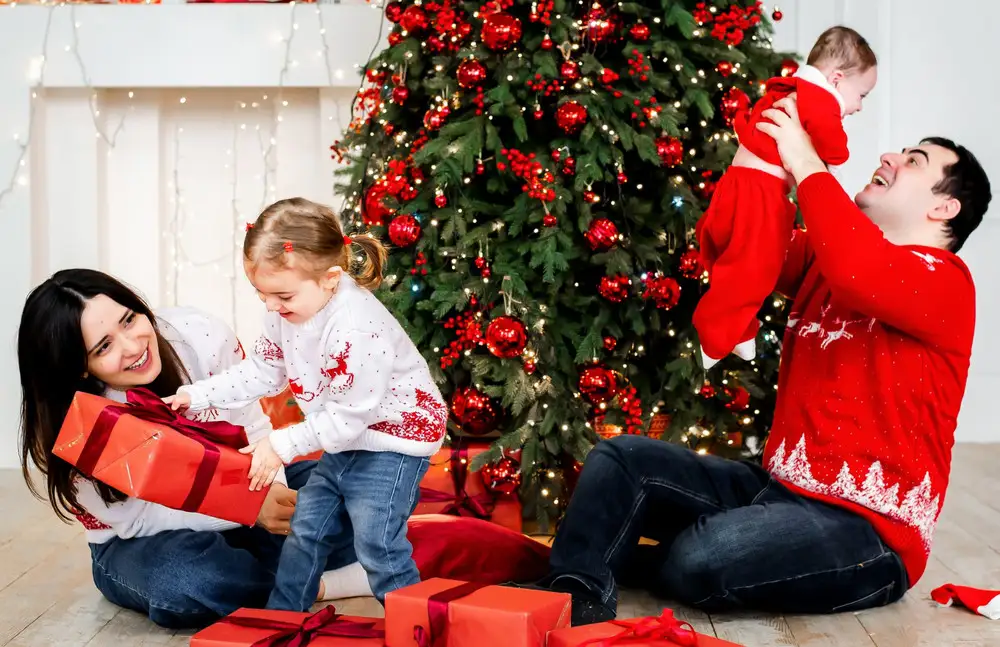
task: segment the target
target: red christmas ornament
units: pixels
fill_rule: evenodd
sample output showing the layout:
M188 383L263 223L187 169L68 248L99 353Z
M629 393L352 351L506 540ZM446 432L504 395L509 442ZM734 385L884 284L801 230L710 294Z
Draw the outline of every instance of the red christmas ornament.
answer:
M544 118L544 111L540 108L537 109L533 111L533 117L536 121Z
M703 171L701 175L703 179L696 187L696 191L701 198L707 200L711 198L714 193L717 184L713 177L712 171Z
M682 163L684 151L681 141L673 137L664 136L656 139L656 144L657 152L664 165L668 167L674 167Z
M613 276L605 276L601 278L598 289L600 295L612 303L619 303L623 301L628 297L630 290L630 280L627 276L620 274Z
M428 19L426 13L422 7L415 5L411 5L404 10L400 16L399 23L404 30L411 35L417 34L428 28Z
M568 175L573 175L575 172L575 158L571 157L567 157L563 162L563 166L562 170L563 174Z
M611 335L603 337L603 345L606 351L611 352L616 348L617 344L617 339Z
M516 318L506 315L502 315L492 320L487 327L485 335L486 346L490 353L499 358L514 358L522 354L527 343L527 330L525 324Z
M481 37L487 48L496 51L504 51L511 48L521 37L521 24L520 20L506 13L499 12L487 15L483 22Z
M530 375L534 373L536 369L536 362L532 360L526 360L523 365L524 370L526 374Z
M481 161L476 163L475 168L475 173L478 175L482 175L485 171L485 164Z
M750 103L749 97L743 91L735 87L731 87L724 95L720 103L721 114L727 126L732 126L737 115L749 109Z
M559 106L556 112L556 120L557 124L562 130L568 134L576 134L582 129L587 120L587 109L582 105L575 101L570 100L563 103Z
M421 234L421 227L415 217L408 214L396 216L390 223L388 229L388 234L391 242L398 247L409 247L417 242Z
M713 386L709 383L705 382L699 392L702 397L707 398L712 398L715 394L715 390Z
M366 226L380 226L384 224L392 214L392 210L383 204L383 200L388 194L388 190L385 182L377 182L370 187L366 194L362 219Z
M485 257L480 256L475 259L474 264L477 269L482 270L487 266L488 262Z
M783 17L783 13L778 9L776 7L772 13L772 19L777 22L777 21L781 21Z
M544 227L553 227L557 225L558 222L557 217L550 213L546 213L542 221Z
M438 193L435 197L435 205L439 208L443 208L447 206L448 202L447 196L443 193Z
M521 481L520 462L510 457L504 456L495 463L484 465L480 471L486 489L495 494L506 496L512 495L518 490Z
M798 62L792 59L785 59L781 62L780 71L780 76L785 77L791 77L799 70L799 66Z
M623 172L619 171L617 175L617 179L618 183L623 184L627 182L627 175Z
M389 34L388 39L390 46L397 46L405 40L405 37L402 32L395 31Z
M704 272L704 267L701 262L700 255L697 249L691 246L681 255L679 262L679 273L686 278L693 279L700 278Z
M444 113L438 109L432 108L426 112L423 120L425 127L429 130L439 130L444 123L445 119Z
M618 241L619 237L619 233L615 224L610 220L606 218L597 218L592 220L586 233L585 237L591 249L596 252L603 252L612 248Z
M451 402L451 413L465 432L477 436L487 434L494 430L500 422L502 409L497 403L474 387L459 388L453 395Z
M385 15L388 20L393 23L398 23L404 11L403 5L399 2L389 2L385 8Z
M487 69L482 63L475 59L468 59L461 62L457 69L456 75L459 85L464 88L469 88L477 86L485 80L487 75Z
M632 26L630 30L631 39L637 42L644 42L648 40L650 36L650 30L649 26L643 23L639 23Z
M580 374L578 382L578 388L585 399L591 404L599 404L609 402L618 394L618 387L614 373L607 367L600 365L586 367Z
M651 277L646 280L643 298L653 300L658 309L668 310L676 306L679 301L681 292L681 288L677 281L670 277L664 276L659 276L655 277Z
M599 203L600 199L598 195L592 191L586 191L583 193L583 197L586 202L594 204Z
M403 86L398 86L393 88L391 96L393 102L401 105L405 103L409 95L409 91L407 87Z
M732 73L734 68L733 64L729 61L720 61L716 67L717 71L724 77L728 77Z
M580 73L579 66L573 61L567 60L562 63L560 67L560 75L568 81L572 82L578 80L580 77Z
M609 68L605 68L601 70L600 78L600 82L605 85L609 85L615 82L620 78L619 74Z
M750 394L745 388L738 386L734 387L726 387L724 391L725 394L730 400L725 404L726 408L732 411L742 411L748 409L750 402Z
M599 43L606 41L614 35L617 20L602 7L595 3L584 19L584 27L586 31L586 36L594 42Z
M540 46L542 50L546 50L547 51L553 49L554 43L550 37L546 35L541 42Z

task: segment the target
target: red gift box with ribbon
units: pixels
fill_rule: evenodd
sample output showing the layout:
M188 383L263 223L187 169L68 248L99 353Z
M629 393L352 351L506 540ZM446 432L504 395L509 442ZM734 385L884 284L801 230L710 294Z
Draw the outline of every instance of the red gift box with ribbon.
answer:
M420 498L413 514L442 514L474 517L486 520L518 532L523 532L523 513L521 503L516 494L506 495L492 493L487 490L481 474L469 468L474 457L488 449L488 444L443 449L432 455L428 470L420 484Z
M690 624L676 619L671 609L664 609L660 616L616 620L608 622L581 626L553 631L548 634L546 647L687 647L742 647L737 644L710 636L696 633Z
M384 647L384 622L380 619L338 615L334 606L328 606L313 614L276 610L240 609L191 637L190 647Z
M52 452L85 474L127 495L175 509L196 512L246 525L254 524L267 493L266 489L250 492L248 474L252 458L236 451L248 444L242 427L219 421L201 422L182 417L147 389L132 389L127 394L127 403L121 403L79 391L73 398Z
M553 630L568 627L570 622L571 599L568 594L457 581L448 579L434 578L386 594L386 647L544 647L546 634Z

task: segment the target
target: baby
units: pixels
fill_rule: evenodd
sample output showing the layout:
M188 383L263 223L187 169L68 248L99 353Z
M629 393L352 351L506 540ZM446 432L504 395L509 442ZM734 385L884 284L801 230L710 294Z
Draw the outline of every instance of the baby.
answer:
M730 166L718 184L709 206L696 228L702 261L710 276L710 287L700 300L692 321L699 335L704 369L709 369L731 352L748 361L756 356L755 338L759 325L756 315L765 299L776 289L797 209L787 197L792 178L783 170L774 140L756 128L762 112L786 96L795 94L802 124L821 159L829 166L842 165L848 158L847 137L843 127L843 117L861 111L863 99L872 91L877 79L877 58L865 38L850 28L839 26L824 31L811 50L806 63L791 78L777 77L767 81L766 92L750 113L737 116L735 130L741 144Z

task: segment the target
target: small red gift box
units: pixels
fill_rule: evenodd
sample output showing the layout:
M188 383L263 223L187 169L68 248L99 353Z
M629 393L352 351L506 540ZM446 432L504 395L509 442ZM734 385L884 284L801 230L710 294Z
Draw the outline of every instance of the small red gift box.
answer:
M158 397L143 388L128 391L126 404L80 392L73 398L52 452L84 473L127 495L175 509L196 512L246 525L254 525L268 490L250 491L248 475L252 457L237 452L248 444L242 428L225 422L201 422L187 419L175 412Z
M379 619L337 615L334 606L328 606L313 614L274 610L240 609L191 637L190 647L273 647L291 645L314 647L384 647L384 621Z
M515 494L507 495L495 494L488 491L480 473L470 469L470 464L475 457L488 449L487 444L458 448L443 448L431 457L430 466L420 485L420 499L413 514L446 514L458 516L471 516L484 519L518 532L522 532L523 524L521 503Z
M613 647L617 645L633 647L742 647L737 644L710 636L696 633L689 623L677 621L670 609L665 609L660 616L617 620L609 622L581 626L553 631L548 634L546 647Z
M391 592L386 597L386 647L543 647L548 631L570 626L571 597L567 594L536 590L487 585L436 578Z

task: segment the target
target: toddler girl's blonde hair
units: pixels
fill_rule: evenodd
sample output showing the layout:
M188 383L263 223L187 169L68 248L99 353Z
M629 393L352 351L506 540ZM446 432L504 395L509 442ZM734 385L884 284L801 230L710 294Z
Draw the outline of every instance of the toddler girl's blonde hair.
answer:
M244 260L253 269L265 262L281 268L294 268L306 272L310 277L317 278L335 265L351 274L362 287L375 290L383 280L383 268L387 258L387 250L381 242L367 234L352 238L346 237L338 217L329 207L298 197L278 201L265 209L253 224L248 224L243 247ZM364 254L364 261L357 272L352 272L351 245L358 245Z

